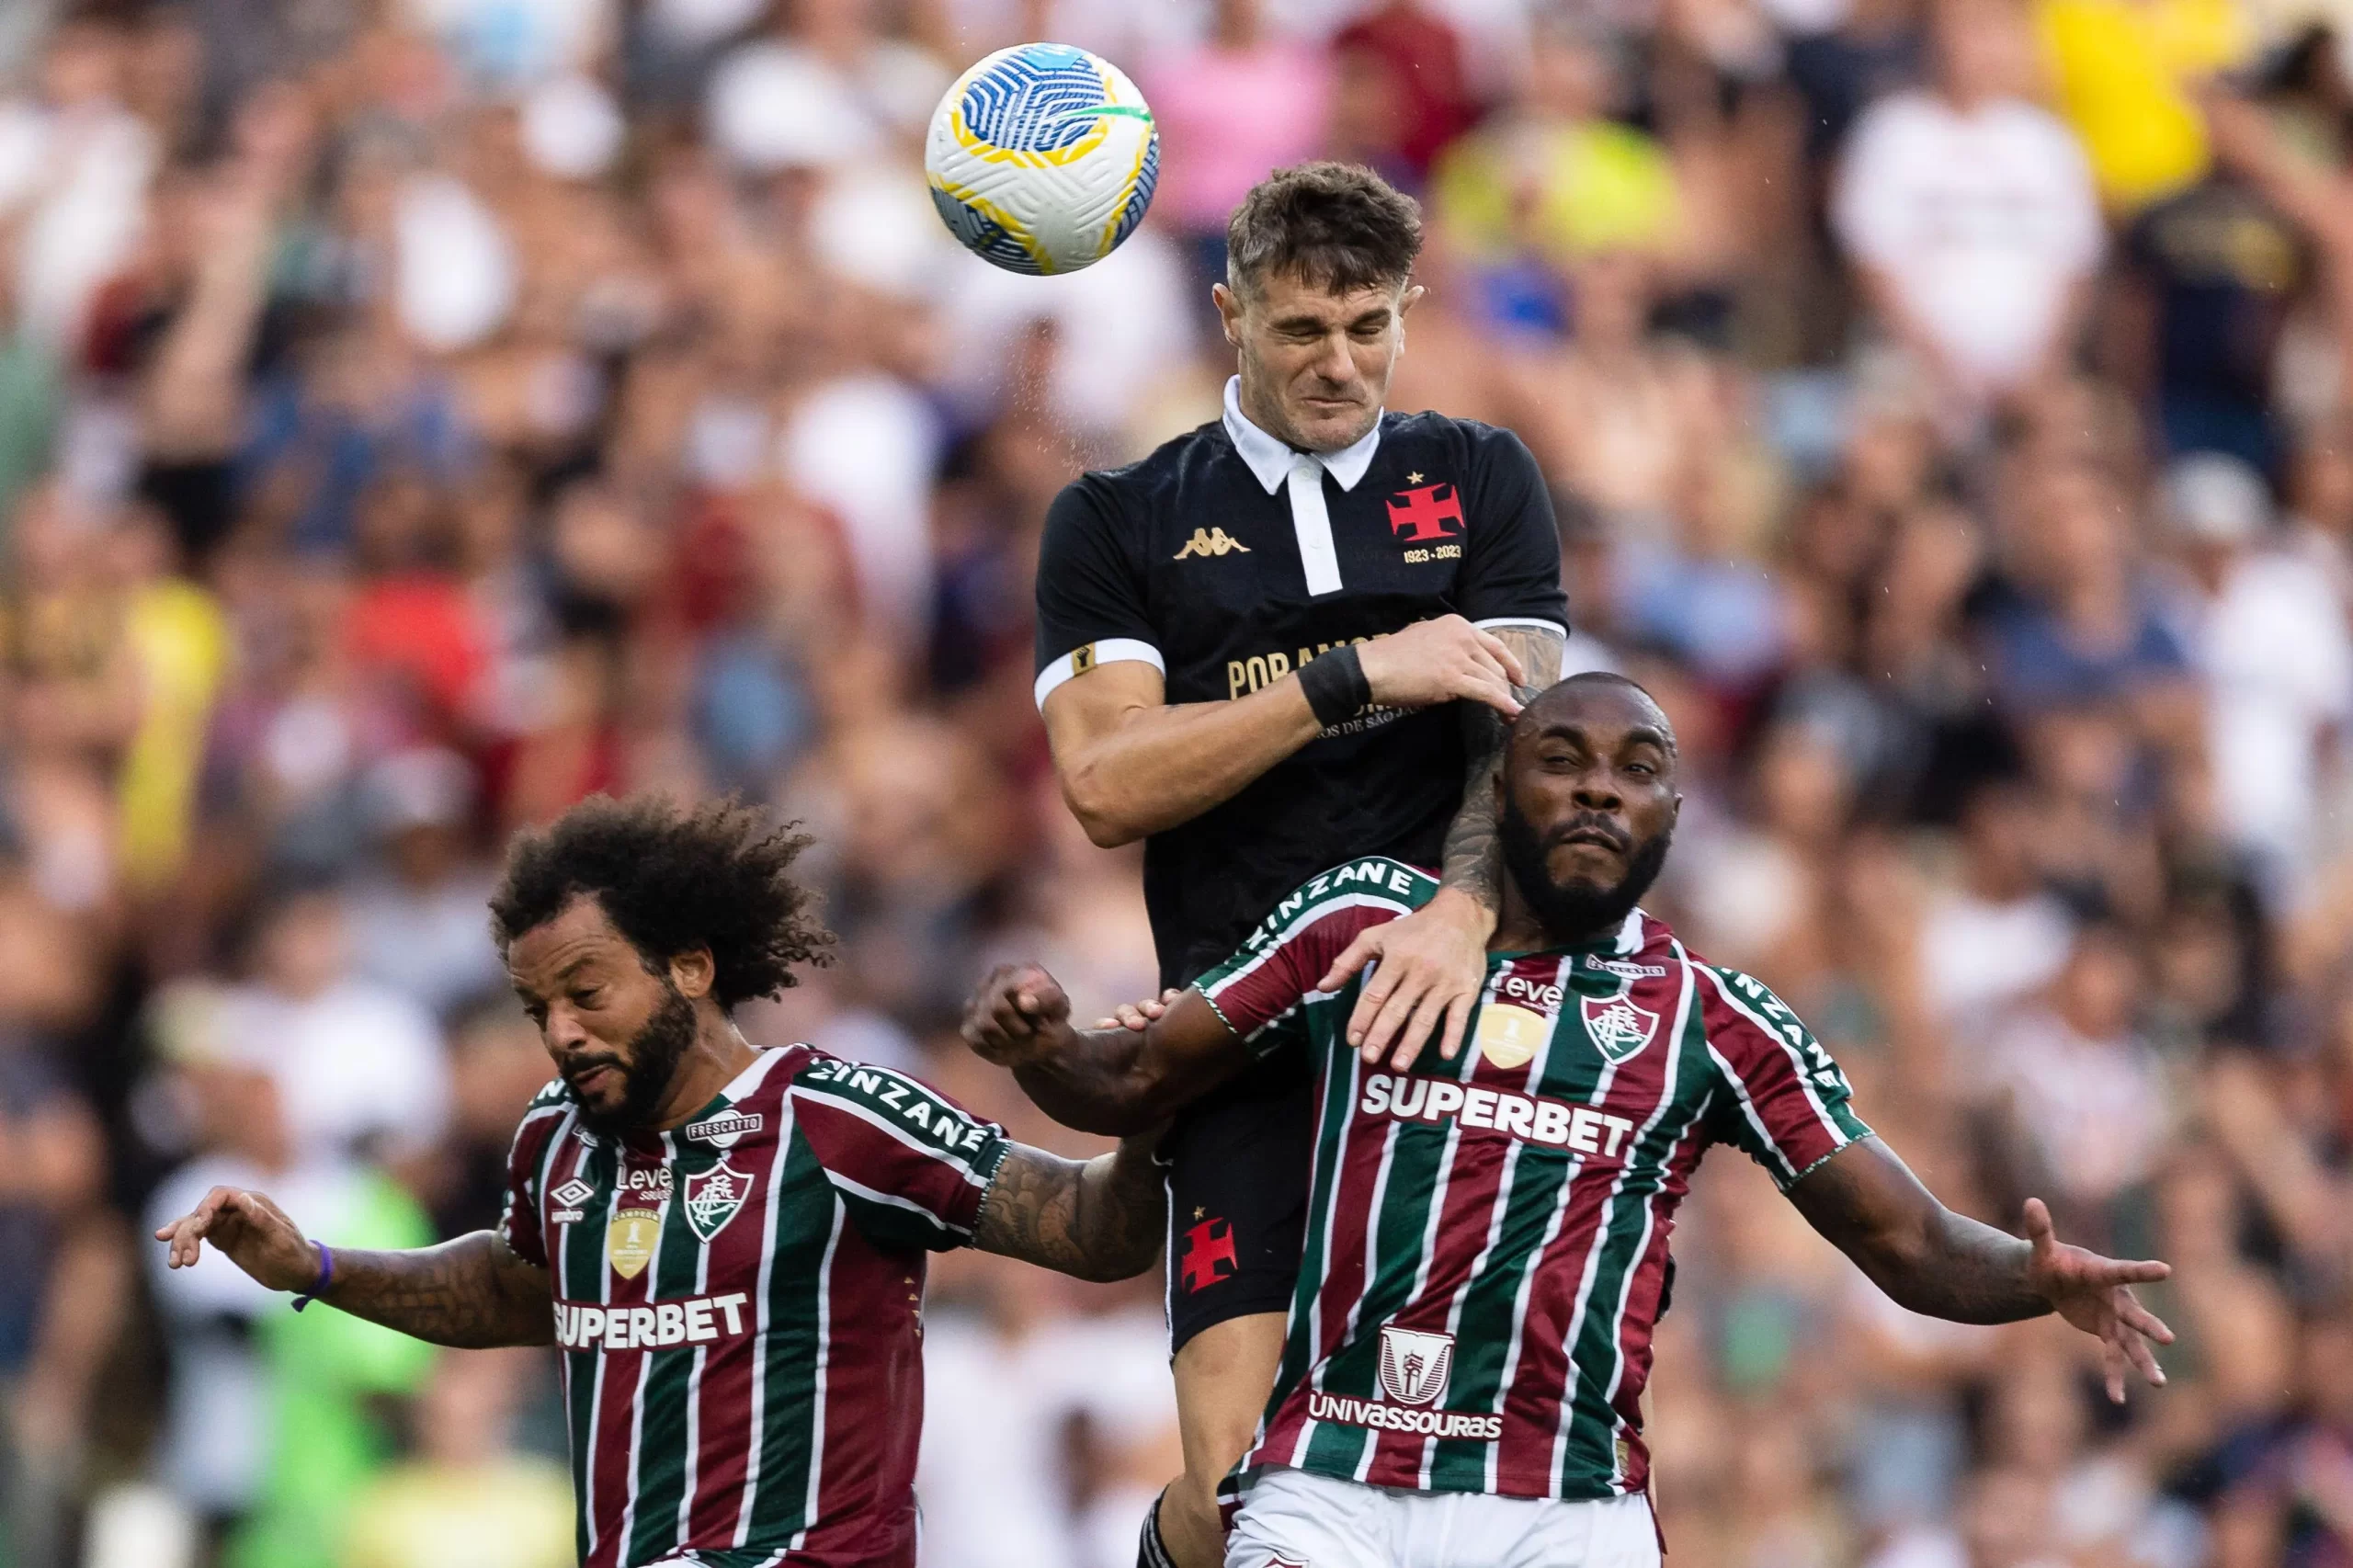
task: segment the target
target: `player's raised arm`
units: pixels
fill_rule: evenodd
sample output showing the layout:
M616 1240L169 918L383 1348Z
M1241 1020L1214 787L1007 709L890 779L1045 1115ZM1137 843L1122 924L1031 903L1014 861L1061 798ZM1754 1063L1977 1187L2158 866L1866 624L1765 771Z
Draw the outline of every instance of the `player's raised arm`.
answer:
M249 1276L269 1288L321 1301L358 1317L438 1345L467 1348L552 1344L551 1275L521 1258L494 1232L478 1232L433 1247L401 1251L331 1249L307 1239L295 1222L265 1194L243 1188L216 1186L192 1211L154 1233L168 1247L170 1267L193 1267L207 1240Z
M2165 1381L2150 1345L2171 1344L2173 1332L2137 1301L2131 1286L2163 1279L2171 1272L2165 1262L2113 1260L2059 1242L2041 1200L2029 1199L2022 1239L1952 1212L1935 1198L1891 1149L1874 1136L1859 1140L1822 1162L1790 1187L1788 1194L1813 1228L1847 1254L1889 1297L1915 1312L1961 1322L1995 1324L2054 1312L2101 1341L2109 1397L2121 1403L2131 1368L2154 1386Z
M1140 1133L1249 1063L1250 1049L1199 990L1186 990L1142 1030L1120 1027L1083 1032L1071 1028L1069 999L1051 975L1036 966L1000 966L989 975L968 1005L961 1032L983 1058L1009 1068L1031 1100L1058 1121L1080 1131L1126 1137Z

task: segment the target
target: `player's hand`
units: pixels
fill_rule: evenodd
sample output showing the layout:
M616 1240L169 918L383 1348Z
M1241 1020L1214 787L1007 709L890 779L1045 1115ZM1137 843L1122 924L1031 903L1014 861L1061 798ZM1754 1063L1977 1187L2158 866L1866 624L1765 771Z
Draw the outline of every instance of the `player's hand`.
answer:
M2038 1199L2029 1199L2025 1205L2025 1235L2033 1249L2028 1267L2028 1281L2066 1322L2100 1340L2107 1392L2112 1402L2124 1402L2128 1371L2136 1369L2149 1384L2162 1387L2166 1381L2150 1345L2170 1345L2175 1337L2172 1330L2138 1302L2130 1286L2167 1278L2171 1267L2161 1261L2120 1261L2058 1242L2047 1207Z
M1361 1051L1367 1066L1377 1065L1394 1044L1389 1065L1395 1072L1406 1071L1441 1025L1440 1055L1449 1062L1459 1056L1467 1018L1485 982L1487 942L1496 915L1469 895L1443 889L1419 911L1364 931L1338 956L1317 985L1319 992L1336 992L1361 969L1379 961L1359 993L1346 1029L1349 1044Z
M1521 707L1512 688L1526 682L1526 674L1517 655L1499 639L1450 613L1370 641L1358 647L1358 658L1375 705L1412 709L1456 699L1477 700L1494 708L1507 719L1517 718Z
M314 1284L319 1273L319 1255L299 1228L266 1194L218 1185L187 1215L156 1230L154 1238L167 1244L169 1267L193 1267L206 1240L256 1281L275 1290L301 1291Z
M1149 998L1134 1003L1119 1005L1111 1015L1097 1019L1091 1028L1097 1030L1125 1028L1137 1033L1145 1032L1152 1022L1162 1017L1169 1006L1182 993L1182 988L1166 988L1157 998Z
M1002 1066L1016 1067L1049 1053L1068 1031L1070 999L1051 974L1037 965L999 965L988 975L967 1006L961 1032L969 1045L983 1058Z

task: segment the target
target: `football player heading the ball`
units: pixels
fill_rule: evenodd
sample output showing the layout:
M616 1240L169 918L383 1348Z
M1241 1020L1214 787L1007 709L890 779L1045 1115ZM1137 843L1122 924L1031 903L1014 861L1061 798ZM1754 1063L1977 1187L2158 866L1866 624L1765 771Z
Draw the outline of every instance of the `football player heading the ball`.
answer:
M1506 877L1470 1051L1396 1068L1362 1060L1345 1032L1358 983L1322 984L1336 954L1431 899L1437 880L1392 859L1367 856L1310 879L1147 1027L1073 1031L1066 999L1042 970L1000 968L968 1008L965 1036L1060 1121L1102 1133L1131 1132L1269 1056L1305 1057L1318 1074L1316 1149L1308 1233L1274 1393L1228 1493L1240 1498L1226 1568L1425 1562L1411 1543L1444 1539L1454 1568L1622 1568L1658 1563L1640 1409L1676 1209L1707 1145L1733 1142L1764 1166L1812 1225L1904 1307L1956 1321L1991 1324L2054 1312L2099 1339L2110 1397L2121 1400L2130 1370L2163 1383L2150 1345L2173 1339L2130 1289L2167 1276L2165 1263L2113 1261L2057 1242L2042 1204L2029 1200L2021 1240L1947 1210L1854 1113L1845 1075L1793 1014L1752 977L1708 964L1637 905L1665 860L1679 807L1675 733L1647 692L1619 676L1589 673L1560 682L1529 702L1512 728L1495 791Z
M527 1110L510 1153L506 1210L497 1226L429 1249L369 1253L314 1244L264 1193L216 1187L192 1212L158 1231L174 1267L195 1264L207 1240L258 1281L443 1346L555 1346L564 1353L583 1564L589 1568L690 1562L710 1568L787 1562L914 1568L917 1527L912 1486L921 1419L920 1313L926 1252L972 1244L1087 1278L1124 1279L1151 1267L1165 1222L1162 1182L1142 1142L1080 1165L1018 1144L913 1079L798 1046L755 1049L729 1019L733 1005L793 983L791 965L822 960L829 940L790 869L806 839L731 802L689 811L647 797L590 800L513 846L491 914L512 980L560 1073Z
M1377 955L1349 1035L1399 1069L1431 1039L1450 1061L1484 975L1484 947L1500 908L1492 779L1506 718L1558 675L1567 633L1559 535L1540 470L1511 431L1438 414L1385 412L1389 378L1405 346L1422 228L1417 206L1367 168L1319 162L1278 171L1251 190L1229 222L1227 276L1213 296L1237 363L1222 415L1123 470L1082 474L1049 507L1037 574L1037 699L1066 801L1097 844L1145 840L1142 886L1165 987L1187 984L1225 957L1280 895L1322 869L1368 854L1440 869L1439 892L1410 917L1372 929L1335 963L1328 990ZM1216 1484L1246 1447L1275 1377L1306 1222L1312 1119L1309 1075L1293 1058L1276 1057L1188 1108L1160 1150L1171 1177L1168 1313L1186 1471L1144 1521L1140 1560L1206 1568L1220 1557Z

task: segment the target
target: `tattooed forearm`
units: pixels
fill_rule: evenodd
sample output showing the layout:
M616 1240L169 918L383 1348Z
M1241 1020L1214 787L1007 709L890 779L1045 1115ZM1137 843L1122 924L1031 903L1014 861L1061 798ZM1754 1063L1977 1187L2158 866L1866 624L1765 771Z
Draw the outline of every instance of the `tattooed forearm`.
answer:
M340 1310L432 1343L459 1348L552 1344L551 1293L549 1273L520 1259L497 1234L484 1230L431 1248L398 1251L334 1250L335 1282L322 1299Z
M1449 827L1442 852L1441 886L1463 892L1490 911L1500 912L1502 869L1493 779L1501 761L1506 727L1501 716L1483 703L1461 702L1469 760L1461 805ZM1530 627L1506 627L1494 632L1518 658L1528 680L1514 687L1515 696L1524 704L1558 679L1565 642L1558 631Z
M2042 1315L2052 1306L2029 1281L2031 1244L1946 1209L1880 1139L1863 1138L1819 1164L1790 1189L1790 1197L1813 1227L1851 1258L1890 1298L1912 1311L1957 1322L1992 1324Z
M1083 1163L1064 1160L1031 1147L1017 1145L1006 1153L984 1199L972 1245L1086 1279L1106 1281L1128 1278L1149 1268L1158 1256L1165 1220L1165 1187L1142 1140L1129 1140L1118 1152Z

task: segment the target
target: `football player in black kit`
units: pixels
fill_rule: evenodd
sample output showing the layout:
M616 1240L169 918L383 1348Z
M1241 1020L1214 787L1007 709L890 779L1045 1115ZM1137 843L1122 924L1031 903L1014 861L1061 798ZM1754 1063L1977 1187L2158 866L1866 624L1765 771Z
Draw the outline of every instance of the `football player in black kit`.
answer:
M1212 291L1240 371L1226 388L1223 415L1123 470L1083 475L1050 508L1039 565L1037 695L1066 801L1097 845L1145 840L1144 891L1165 986L1180 986L1232 951L1281 894L1331 863L1381 853L1443 871L1443 889L1421 913L1366 934L1324 984L1379 959L1348 1031L1366 1054L1409 1062L1435 1033L1450 1057L1479 985L1500 899L1492 784L1506 721L1558 676L1566 631L1558 537L1544 482L1528 449L1510 432L1438 415L1387 415L1381 406L1418 289L1410 280L1421 237L1418 207L1367 169L1323 162L1279 171L1251 191L1230 222L1227 280ZM1143 1529L1144 1563L1211 1568L1222 1558L1214 1488L1247 1446L1273 1381L1300 1256L1309 1160L1309 1074L1290 1062L1263 1069L1188 1110L1163 1144L1171 1197L1168 1304L1186 1467Z

